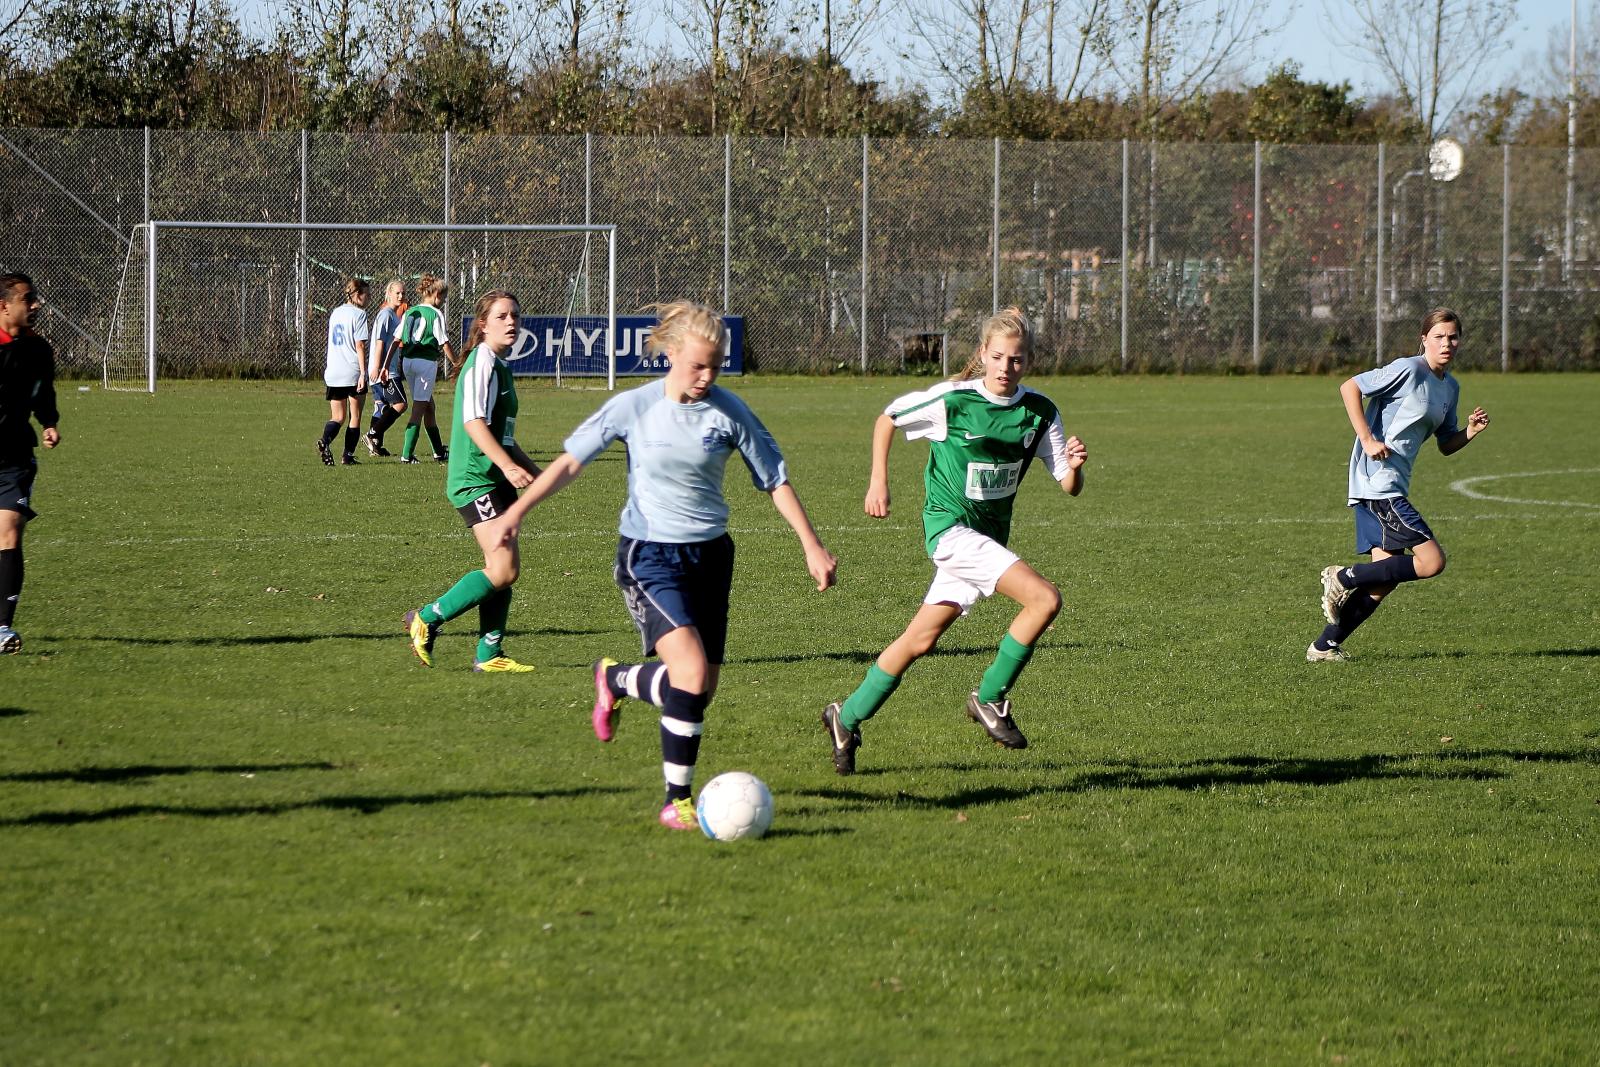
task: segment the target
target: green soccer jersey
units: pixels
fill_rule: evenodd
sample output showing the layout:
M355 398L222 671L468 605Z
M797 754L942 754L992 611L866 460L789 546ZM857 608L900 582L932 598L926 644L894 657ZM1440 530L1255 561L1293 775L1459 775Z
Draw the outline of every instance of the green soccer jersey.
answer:
M910 440L927 439L931 445L925 476L926 495L923 518L927 550L931 556L940 537L953 526L964 526L1004 544L1008 541L1014 498L1021 480L1035 456L1044 460L1057 482L1068 475L1065 438L1056 404L1042 395L1020 386L1011 398L988 393L979 379L945 383L898 398L884 410Z
M456 388L446 487L452 506L461 507L499 486L510 488L510 482L500 469L466 433L465 424L474 419L483 419L494 438L509 450L514 443L518 402L511 368L486 345L480 344L463 364Z
M426 304L418 304L408 309L400 322L398 337L403 346L402 354L405 359L418 359L437 360L442 354L442 347L448 339L443 315L439 308Z

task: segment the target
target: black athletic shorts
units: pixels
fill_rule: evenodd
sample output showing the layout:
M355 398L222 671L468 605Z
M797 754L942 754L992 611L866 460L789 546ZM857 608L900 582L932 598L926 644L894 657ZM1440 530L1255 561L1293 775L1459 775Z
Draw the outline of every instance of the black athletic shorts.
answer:
M486 493L457 509L469 528L498 517L506 511L517 499L517 493L509 484L495 487Z
M358 391L355 386L327 386L325 390L325 399L331 401L345 400L354 397L361 397L365 395L365 390Z
M13 511L21 514L25 522L35 517L37 513L28 505L37 471L37 461L30 456L25 461L9 460L0 460L0 510Z

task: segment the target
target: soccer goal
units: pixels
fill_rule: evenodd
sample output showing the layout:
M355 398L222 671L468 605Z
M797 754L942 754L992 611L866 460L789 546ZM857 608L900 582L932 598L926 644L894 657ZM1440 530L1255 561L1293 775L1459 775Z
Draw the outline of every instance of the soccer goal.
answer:
M408 303L417 302L417 280L430 273L451 283L444 309L454 345L460 347L478 293L506 288L519 296L525 321L540 328L523 330L511 358L516 373L570 377L604 377L613 389L616 375L616 229L610 224L456 224L292 223L162 220L137 226L122 269L105 346L103 377L105 388L155 392L158 379L176 377L321 377L329 312L343 302L342 280L351 276L369 281L368 313L376 313L389 280L403 281Z

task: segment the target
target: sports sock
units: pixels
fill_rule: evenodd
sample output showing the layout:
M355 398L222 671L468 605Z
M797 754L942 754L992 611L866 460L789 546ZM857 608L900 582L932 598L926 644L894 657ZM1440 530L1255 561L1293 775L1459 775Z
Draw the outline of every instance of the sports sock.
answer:
M666 802L689 798L692 794L692 784L704 723L704 713L711 699L708 694L692 694L668 686L660 720L660 730L663 773L666 786Z
M375 420L372 428L380 445L387 430L398 418L400 414L391 407L385 407Z
M407 425L404 436L404 441L402 455L405 459L409 459L413 457L420 430L419 424L412 423Z
M624 696L647 702L657 707L664 706L668 684L668 673L665 664L657 662L638 665L615 665L606 670L606 682L613 695Z
M356 442L360 433L358 425L353 425L345 428L343 451L346 456L353 455Z
M490 597L495 591L494 585L482 569L466 574L448 591L436 601L421 608L418 612L426 623L438 624L455 618Z
M1381 560L1342 568L1338 573L1338 580L1345 589L1352 589L1395 584L1418 580L1414 557L1407 555L1393 555Z
M325 424L321 437L322 444L325 446L333 440L337 434L342 423L341 421L329 420Z
M444 454L444 448L438 428L429 424L425 428L435 456L439 456Z
M22 548L0 549L0 626L11 626L23 582L24 568Z
M512 600L513 587L508 586L487 596L478 603L480 626L480 637L476 652L477 662L484 662L502 654L501 646Z
M840 722L847 730L853 730L861 723L874 716L900 684L901 678L887 673L874 663L858 687L841 705Z
M1382 601L1367 594L1357 594L1350 597L1341 609L1338 622L1325 627L1322 633L1313 644L1319 651L1326 651L1334 645L1339 645L1377 610Z
M1033 652L1033 646L1022 644L1008 633L1002 639L995 659L982 677L978 691L978 699L983 702L997 702L1004 699L1029 661Z

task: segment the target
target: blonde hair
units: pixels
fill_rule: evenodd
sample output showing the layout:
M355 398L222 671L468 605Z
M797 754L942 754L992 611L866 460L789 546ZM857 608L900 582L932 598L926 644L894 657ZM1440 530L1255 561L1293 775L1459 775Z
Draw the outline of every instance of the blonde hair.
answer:
M473 323L463 351L469 354L483 341L485 333L484 321L495 303L502 299L508 299L515 305L520 313L520 301L514 293L501 289L495 289L482 294L477 301L474 312Z
M417 289L419 298L424 301L437 297L442 300L449 290L448 280L428 274L423 274L418 281Z
M399 277L391 277L385 284L383 290L385 298L392 289L398 287L400 292L399 303L405 303L405 280Z
M719 354L724 353L728 340L726 327L720 314L712 308L687 300L647 305L643 310L654 312L661 321L651 332L647 347L651 353L658 355L680 348L683 342L691 337L700 339L712 345Z
M1030 361L1033 354L1033 331L1025 313L1018 306L1008 306L985 320L976 349L961 370L952 376L950 380L959 381L982 377L984 372L982 358L991 341L997 337L1020 338L1022 354Z
M343 293L347 301L353 301L359 296L365 296L369 290L369 285L367 281L356 277L349 277L343 280Z

